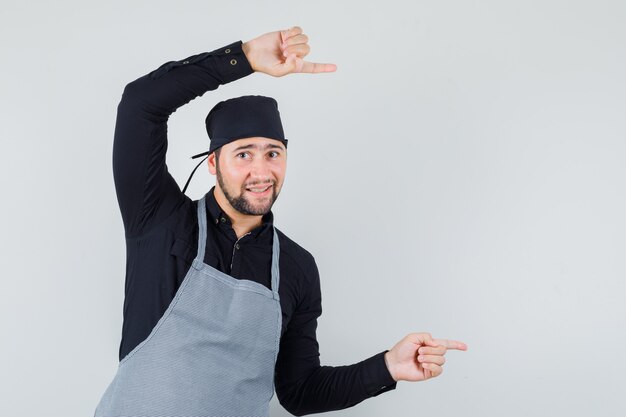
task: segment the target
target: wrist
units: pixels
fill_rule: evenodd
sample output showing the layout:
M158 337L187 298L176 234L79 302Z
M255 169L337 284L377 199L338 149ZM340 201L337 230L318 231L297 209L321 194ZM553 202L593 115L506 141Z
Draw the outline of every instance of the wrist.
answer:
M396 383L398 380L395 375L394 373L392 361L391 356L391 351L387 351L384 355L384 360L390 375Z
M253 70L253 71L257 71L252 62L252 48L250 44L251 40L246 42L242 43L242 51L244 54L250 65Z

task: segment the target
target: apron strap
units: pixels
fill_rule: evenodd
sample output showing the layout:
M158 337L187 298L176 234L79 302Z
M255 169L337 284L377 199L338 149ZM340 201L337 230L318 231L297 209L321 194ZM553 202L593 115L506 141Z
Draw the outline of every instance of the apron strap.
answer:
M273 248L272 252L271 281L271 288L275 299L278 299L278 294L280 277L279 270L279 259L280 249L279 238L275 227L272 224L273 232Z
M206 203L206 193L198 202L197 212L198 214L198 249L197 253L196 260L203 264L204 261L205 249L206 245L207 231Z

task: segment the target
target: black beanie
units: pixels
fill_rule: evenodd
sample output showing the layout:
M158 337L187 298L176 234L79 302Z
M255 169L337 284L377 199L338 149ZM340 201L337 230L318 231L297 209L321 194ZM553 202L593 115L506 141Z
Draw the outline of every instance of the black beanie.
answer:
M242 138L253 137L263 137L280 140L287 145L276 100L272 98L258 95L247 95L222 101L213 107L205 119L206 129L211 142L208 154L223 145Z

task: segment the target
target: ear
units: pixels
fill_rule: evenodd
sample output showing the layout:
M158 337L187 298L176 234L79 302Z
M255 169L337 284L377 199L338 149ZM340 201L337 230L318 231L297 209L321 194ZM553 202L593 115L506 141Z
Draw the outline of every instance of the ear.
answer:
M215 152L213 152L208 156L207 161L209 171L212 175L216 175L216 161Z

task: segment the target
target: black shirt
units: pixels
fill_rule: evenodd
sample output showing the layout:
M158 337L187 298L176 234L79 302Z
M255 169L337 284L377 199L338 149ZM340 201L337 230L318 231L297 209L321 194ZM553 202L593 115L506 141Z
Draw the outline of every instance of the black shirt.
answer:
M117 111L113 151L113 171L117 197L124 225L127 253L122 337L119 352L120 360L147 337L170 303L197 253L197 200L192 200L182 192L168 170L166 163L168 117L178 108L204 93L254 72L241 48L242 42L238 41L221 48L176 61L170 61L125 86ZM280 244L280 280L279 293L283 319L280 347L276 365L275 382L277 397L284 408L296 416L346 408L397 387L384 362L384 351L353 365L339 366L321 366L316 335L317 319L322 313L319 275L314 257L277 228ZM216 202L212 189L207 192L208 232L204 262L236 278L251 279L270 288L273 215L271 211L264 216L260 226L238 239L227 216Z

